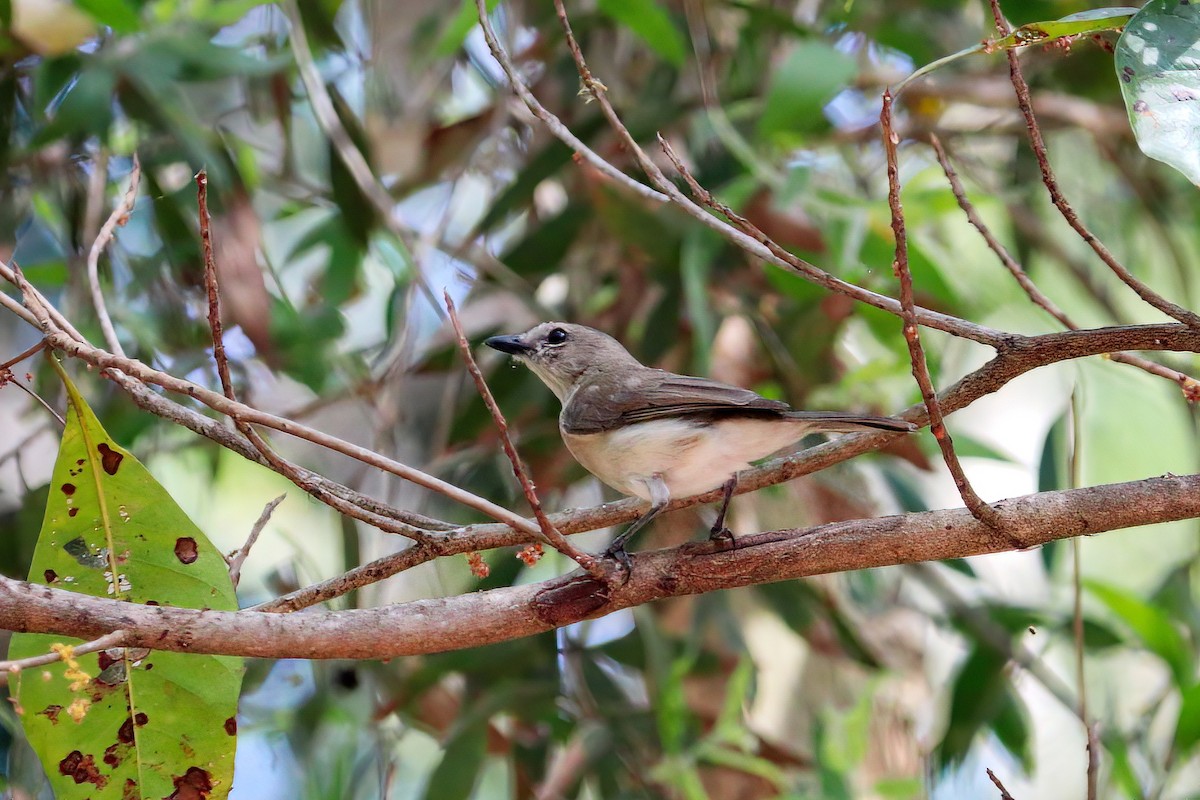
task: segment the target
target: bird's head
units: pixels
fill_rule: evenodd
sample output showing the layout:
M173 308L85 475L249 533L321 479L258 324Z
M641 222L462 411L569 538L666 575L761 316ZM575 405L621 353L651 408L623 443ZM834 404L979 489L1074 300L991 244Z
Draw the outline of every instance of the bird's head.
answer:
M545 322L524 333L491 337L484 342L487 346L509 354L526 364L561 400L565 399L584 376L617 369L641 366L617 340L602 332L586 326L561 322Z

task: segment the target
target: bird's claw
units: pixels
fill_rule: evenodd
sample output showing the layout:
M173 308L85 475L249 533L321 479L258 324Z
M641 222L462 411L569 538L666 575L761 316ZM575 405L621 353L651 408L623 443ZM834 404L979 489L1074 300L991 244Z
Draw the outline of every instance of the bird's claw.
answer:
M627 584L632 572L632 562L629 554L625 548L624 542L617 542L612 545L603 553L602 557L606 559L611 559L617 562L624 574L624 578L619 585Z
M728 527L722 526L723 527L711 529L709 540L722 549L732 549L736 547L736 540L733 533Z

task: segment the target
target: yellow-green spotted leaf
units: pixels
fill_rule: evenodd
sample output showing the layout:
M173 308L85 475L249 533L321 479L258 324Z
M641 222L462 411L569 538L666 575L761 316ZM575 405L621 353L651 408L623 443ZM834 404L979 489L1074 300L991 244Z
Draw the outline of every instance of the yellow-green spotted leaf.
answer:
M232 782L236 736L236 709L243 669L241 658L115 648L24 671L14 681L25 733L45 768L57 799L225 798ZM29 580L69 591L135 603L236 610L236 598L222 556L143 466L109 437L68 378L59 368L68 392L68 415ZM55 635L21 634L13 636L9 658L24 658L46 653L57 645L75 645L78 641Z

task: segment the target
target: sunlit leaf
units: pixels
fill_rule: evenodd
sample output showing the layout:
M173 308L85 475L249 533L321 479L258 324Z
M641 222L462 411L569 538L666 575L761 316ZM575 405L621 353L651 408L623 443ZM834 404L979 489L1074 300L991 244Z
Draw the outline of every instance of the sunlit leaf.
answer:
M41 759L59 800L117 798L226 797L232 781L237 702L243 667L239 658L129 649L112 649L25 672L16 683L26 736ZM69 401L67 424L53 474L50 497L28 580L84 594L134 603L235 610L238 604L222 556L149 473L131 454L112 441L64 373ZM49 652L54 644L74 645L79 641L51 634L16 634L8 657L25 658Z
M1194 5L1173 0L1151 0L1128 23L1116 46L1115 64L1122 93L1138 145L1146 155L1174 167L1200 186L1200 62L1195 55L1200 38L1200 10Z

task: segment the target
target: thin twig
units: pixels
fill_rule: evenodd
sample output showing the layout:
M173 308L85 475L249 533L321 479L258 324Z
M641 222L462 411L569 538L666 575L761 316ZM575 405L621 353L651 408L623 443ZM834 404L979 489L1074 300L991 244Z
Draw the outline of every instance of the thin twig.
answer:
M201 169L196 175L199 228L201 240L204 265L204 280L207 298L207 316L213 344L213 353L222 389L226 397L233 402L237 400L231 377L223 340L223 331L221 319L218 278L211 229L211 220L207 203L207 193L208 179L206 170Z
M1021 265L1011 255L1007 249L995 236L977 212L967 195L965 190L938 137L930 133L930 142L958 203L972 225L1033 303L1043 309L1068 329L1078 330L1079 326L1072 319L1038 288ZM1141 369L1150 374L1170 380L1179 385L1188 402L1200 402L1200 382L1184 373L1140 356L1130 353L1119 352L1108 355L1111 360Z
M46 342L42 339L16 356L0 364L0 373L10 369L14 365L38 353L46 347Z
M537 525L475 494L405 464L339 438L229 399L200 385L151 368L136 360L105 352L71 336L61 329L51 317L51 312L17 268L11 271L16 284L23 294L27 308L45 334L51 346L74 357L78 357L104 370L117 369L135 378L193 398L212 409L233 419L273 429L340 453L441 494L501 522L531 533L538 533Z
M104 369L104 375L126 391L139 407L189 429L250 460L282 473L280 469L266 458L244 437L213 419L175 402L151 390L141 381L124 373L120 369L110 366ZM380 517L405 523L416 532L454 530L460 526L394 507L311 471L292 465L307 483L299 485L317 500L328 503L331 496L340 498ZM90 343L60 314L36 288L28 286L39 304L48 311L60 329L65 331L72 341L91 347ZM30 311L0 291L0 304L40 331L42 326ZM0 276L15 286L17 282L13 270L0 261ZM408 534L408 530L396 529L391 532ZM370 524L376 524L372 519L364 519Z
M15 386L36 401L49 413L58 421L60 425L65 427L66 422L63 416L35 391L21 383L10 371L0 371L0 387L9 384Z
M1083 223L1063 194L1049 161L1047 149L1034 113L1028 84L1024 79L1016 48L1006 49L1011 80L1019 107L1024 118L1032 149L1039 166L1043 183L1046 187L1052 202L1069 225L1110 269L1115 275L1148 304L1163 313L1189 326L1200 328L1200 315L1167 300L1133 275ZM998 0L989 0L996 26L1003 37L1011 30L1001 11Z
M891 223L895 239L895 258L893 268L900 285L900 302L904 312L903 332L909 351L913 376L918 384L929 415L931 432L938 444L944 460L965 505L975 517L997 531L1001 530L999 517L996 510L982 500L972 487L954 450L952 438L945 426L938 397L929 374L916 317L912 277L908 261L906 225L901 202L897 150L898 138L892 127L892 93L886 89L883 94L880 120L887 165L889 207L891 212Z
M17 675L24 670L49 665L62 660L64 651L55 650L44 654L21 659L0 661L0 683L7 683L13 675ZM82 655L121 646L128 633L123 630L116 630L97 638L71 647L69 652L73 655Z
M986 772L991 781L1000 790L1000 800L1014 800L1013 796L1008 791L1000 780L990 768L986 768Z
M313 479L311 473L274 452L259 433L246 421L233 416L234 425L270 467L286 477L311 496L349 517L365 522L385 532L400 534L416 541L427 541L430 535L405 522L388 519L334 494L330 495ZM224 395L230 402L237 402L223 342L223 330L220 317L219 286L207 200L207 173L202 169L196 176L199 225L202 246L209 326L212 338L214 358Z
M106 306L99 279L98 268L99 258L104 249L112 240L117 227L126 224L135 202L141 175L140 163L135 152L133 156L128 187L121 201L116 205L108 218L102 226L90 249L87 261L87 275L94 307L106 342L110 351L121 356L125 355L116 333Z
M228 566L230 579L235 590L240 581L242 567L250 552L271 517L274 510L286 497L286 493L280 495L266 504L259 517L254 524L245 543L226 558Z
M474 358L449 291L444 291L444 298L451 323L456 333L458 346L479 393L492 417L500 436L504 451L537 521L542 534L550 545L579 564L582 568L600 580L607 580L606 572L597 558L578 549L564 537L547 517L537 496L535 488L524 467L509 435L507 423Z
M561 120L542 105L525 84L507 52L500 44L491 22L486 6L486 0L476 0L476 6L485 39L493 55L508 78L511 89L526 106L546 127L548 131L604 175L642 197L661 202L668 202L668 196L623 173L577 138Z
M639 165L657 188L688 215L749 254L788 271L793 272L818 285L897 315L902 311L896 300L841 280L786 251L745 220L735 221L743 230L717 218L693 201L668 179L626 128L608 100L604 85L593 77L584 60L560 0L556 0L556 8L570 48L585 87L625 146L635 157ZM920 324L1001 349L1010 342L1012 335L948 315L918 307L917 312ZM485 0L476 0L480 23L489 46L504 70L514 90L536 114L535 102L512 63L499 44L487 13ZM550 132L573 147L558 128L547 124Z

